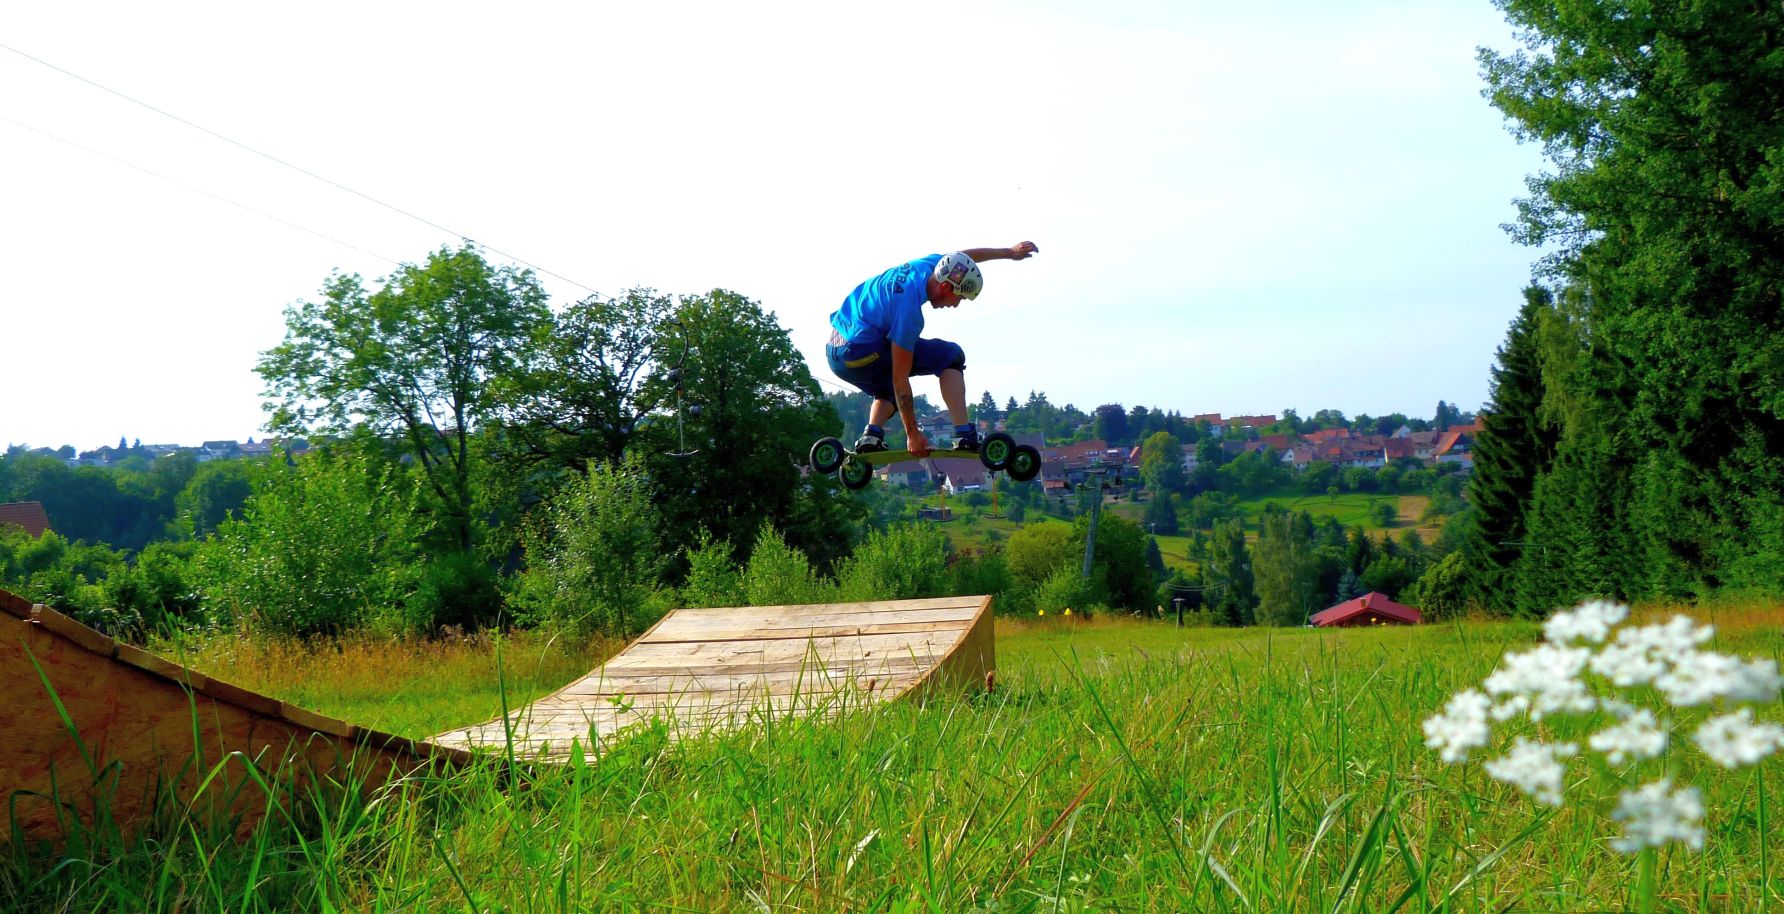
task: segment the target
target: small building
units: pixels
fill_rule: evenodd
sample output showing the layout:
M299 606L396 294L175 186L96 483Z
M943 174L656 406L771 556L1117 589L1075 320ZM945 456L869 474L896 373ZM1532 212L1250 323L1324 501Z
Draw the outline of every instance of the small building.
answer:
M32 537L40 537L50 529L48 516L41 502L37 501L20 502L0 504L0 528L9 527L21 528Z
M1317 627L1346 627L1385 624L1422 624L1422 615L1417 609L1395 602L1378 592L1370 592L1360 597L1334 606L1314 614L1309 619L1310 624Z

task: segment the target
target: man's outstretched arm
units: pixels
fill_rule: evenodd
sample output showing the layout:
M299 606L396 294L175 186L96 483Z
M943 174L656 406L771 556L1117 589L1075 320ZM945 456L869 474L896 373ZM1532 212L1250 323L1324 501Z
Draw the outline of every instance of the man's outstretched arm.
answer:
M1037 252L1039 247L1030 241L1023 241L1016 245L1006 248L984 248L968 249L961 252L976 262L984 262L988 260L1022 260Z

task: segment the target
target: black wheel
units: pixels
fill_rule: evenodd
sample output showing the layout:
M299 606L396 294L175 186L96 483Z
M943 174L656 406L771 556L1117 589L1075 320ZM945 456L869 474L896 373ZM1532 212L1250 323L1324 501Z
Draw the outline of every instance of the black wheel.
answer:
M1008 463L1016 446L1013 437L1000 431L989 435L981 442L980 451L981 461L986 468L994 472L1004 470Z
M834 473L842 464L847 456L841 441L833 437L825 437L815 442L809 453L809 462L814 471L823 474Z
M1042 461L1038 450L1028 445L1018 445L1011 454L1005 469L1011 479L1018 482L1025 482L1033 479L1039 474Z
M848 489L859 490L864 488L871 482L873 474L873 467L865 462L854 460L849 460L842 465L839 474L839 478Z

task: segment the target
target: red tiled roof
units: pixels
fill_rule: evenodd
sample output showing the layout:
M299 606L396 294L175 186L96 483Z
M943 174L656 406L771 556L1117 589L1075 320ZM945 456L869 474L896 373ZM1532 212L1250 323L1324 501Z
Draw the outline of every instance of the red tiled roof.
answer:
M40 501L27 501L12 503L0 504L0 526L15 526L23 528L28 534L34 537L40 536L50 529L49 519Z
M1308 440L1318 443L1332 440L1351 437L1351 430L1341 427L1332 427L1334 428L1321 429L1304 436Z
M1436 445L1434 453L1438 455L1444 455L1457 445L1461 438L1470 432L1453 426L1450 431L1444 433Z
M1422 624L1422 615L1417 609L1395 602L1378 592L1371 592L1360 597L1337 605L1312 615L1309 621L1316 626L1333 626L1365 613L1370 613L1409 624Z

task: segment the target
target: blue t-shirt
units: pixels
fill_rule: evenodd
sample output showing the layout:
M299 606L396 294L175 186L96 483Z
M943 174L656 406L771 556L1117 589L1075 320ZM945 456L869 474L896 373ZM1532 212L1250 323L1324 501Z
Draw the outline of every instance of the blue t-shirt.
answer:
M831 326L846 340L854 344L875 343L886 340L913 352L924 325L922 306L927 300L927 282L942 255L932 254L896 266L858 285L830 317Z

